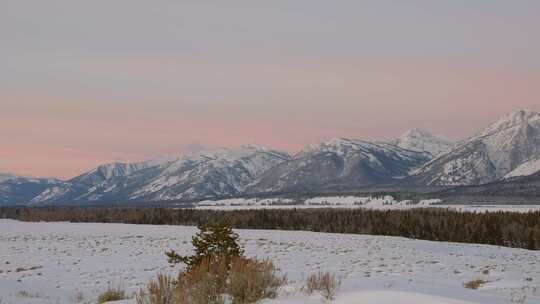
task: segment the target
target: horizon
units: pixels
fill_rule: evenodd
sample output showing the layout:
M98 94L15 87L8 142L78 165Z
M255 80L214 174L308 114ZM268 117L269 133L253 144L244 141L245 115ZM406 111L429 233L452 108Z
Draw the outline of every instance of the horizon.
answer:
M540 110L540 41L536 38L539 25L540 2L532 1L493 1L433 3L418 0L407 3L376 1L329 3L321 0L277 1L254 4L249 1L234 0L226 4L191 1L97 1L90 3L62 0L33 3L10 0L1 0L6 6L0 13L0 34L9 42L0 49L0 60L5 68L0 71L0 134L5 146L0 153L0 172L10 172L25 176L71 178L105 163L139 161L221 147L231 148L246 144L254 144L293 153L305 146L338 137L375 141L390 141L410 129L418 128L456 140L466 139L506 114L517 109Z

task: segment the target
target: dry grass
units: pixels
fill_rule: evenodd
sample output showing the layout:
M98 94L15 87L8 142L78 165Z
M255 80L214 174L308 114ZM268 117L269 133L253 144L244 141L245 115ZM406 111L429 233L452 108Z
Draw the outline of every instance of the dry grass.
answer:
M272 262L268 259L260 261L254 259L236 258L232 260L228 283L227 293L233 297L233 304L254 303L263 299L274 299L278 294L278 289L287 283L287 278L284 276L279 276Z
M331 274L328 272L318 272L308 276L304 290L309 296L315 292L319 292L325 300L330 301L334 299L338 289L341 285L341 279L337 278L335 274Z
M199 265L192 267L187 271L180 273L177 280L160 274L156 279L149 283L145 290L140 290L136 297L137 304L224 304L228 298L233 304L240 304L255 303L263 299L277 297L279 287L287 283L286 277L278 276L274 265L268 260L259 261L255 259L248 259L240 257L227 259L223 258L204 258Z
M465 283L464 286L465 288L472 289L477 289L482 285L486 283L487 283L487 281L480 279L476 279Z
M138 294L136 294L136 300L137 304L174 304L174 295L175 281L171 277L162 274L158 274L157 277L148 284L146 290L140 290Z
M120 289L115 289L109 288L108 290L101 294L98 298L97 303L100 304L107 302L114 301L124 300L127 299L126 292Z
M203 258L199 265L189 268L189 271L180 273L176 290L176 304L221 304L225 302L223 295L227 281L227 271L228 265L225 258Z

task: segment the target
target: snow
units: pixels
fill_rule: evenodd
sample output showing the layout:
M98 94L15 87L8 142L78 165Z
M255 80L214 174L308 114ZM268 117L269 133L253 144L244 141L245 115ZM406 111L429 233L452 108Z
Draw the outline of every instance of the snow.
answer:
M360 303L435 303L458 304L472 303L489 304L508 303L512 298L526 296L526 303L540 303L540 292L538 286L540 279L540 252L494 246L423 241L392 237L286 231L237 230L247 255L272 259L281 272L287 275L291 283L278 299L264 302L270 304L301 303L321 303L319 296L309 297L298 291L309 273L321 270L334 273L344 280L336 300L336 304ZM167 264L164 251L171 248L184 255L191 252L191 237L196 231L195 227L144 225L75 223L28 223L0 219L0 298L5 303L21 304L48 303L74 303L73 297L81 292L85 302L95 300L98 295L109 287L123 287L130 294L136 291L158 272L174 275L180 270ZM479 278L489 281L478 290L464 289L463 283ZM25 297L22 292L27 292L34 297Z
M540 159L535 159L524 163L519 166L504 177L505 179L514 178L512 177L528 176L534 174L540 171Z
M234 189L234 192L240 192L250 183L271 167L290 157L284 153L258 146L250 145L235 149L223 148L210 151L204 151L185 155L169 163L162 168L162 172L155 178L147 182L141 187L129 195L129 199L136 199L145 196L152 195L151 200L189 199L193 197L202 197L217 194L228 195L236 193L228 193L229 189ZM228 183L218 183L218 187L212 188L206 193L198 193L193 186L184 191L179 191L174 188L182 190L185 185L206 184L201 190L211 186L207 179L212 179L212 174L218 178L225 177Z
M389 195L380 197L342 196L316 197L304 199L291 199L278 197L274 198L233 198L217 200L206 200L198 202L195 207L196 209L207 210L246 210L269 209L302 209L325 208L348 209L389 210L406 210L418 208L439 208L462 212L472 212L476 213L495 212L509 212L524 213L540 211L540 205L470 205L443 203L440 199L425 199L415 203L409 200L397 200Z
M397 209L401 210L422 207L427 207L442 202L437 199L423 200L416 204L409 200L397 201L391 196L388 195L380 197L338 196L320 197L316 197L304 199L272 198L258 199L260 198L236 198L217 200L208 200L202 201L196 204L196 209L233 210L258 209L297 209L320 208L358 208L384 210L390 210Z
M454 144L451 140L446 137L442 135L434 135L427 131L419 129L412 129L407 131L398 138L395 142L396 145L404 149L420 152L427 152L434 156L439 155L449 150Z
M64 186L54 186L44 190L44 191L37 196L31 200L31 203L35 203L49 200L54 199L61 196L65 194L69 191L69 188L68 188Z
M540 155L540 113L526 110L520 110L508 114L489 126L483 131L430 162L426 164L413 174L427 177L430 181L427 185L464 185L483 184L496 181L506 176L518 167L531 159L538 159Z
M304 156L323 153L325 152L332 153L344 158L350 155L358 154L359 153L372 161L380 162L378 158L373 155L373 151L383 153L387 155L391 155L395 154L401 158L404 158L414 154L413 152L406 149L403 149L393 144L381 142L370 142L361 140L342 138L335 138L322 143L309 145L303 148L297 156Z
M379 290L368 290L370 291L351 292L340 295L335 299L334 303L339 304L358 304L360 299L362 304L431 304L475 304L473 302L451 299L443 297L423 294L414 292ZM306 304L311 303L316 304L325 303L319 299L297 299L280 300L276 301L267 301L263 303L298 304Z
M504 116L481 132L477 137L484 137L493 135L505 130L510 129L521 126L525 123L536 125L540 124L540 113L532 110L522 109L511 112Z
M286 205L294 203L295 201L291 199L271 198L267 199L251 198L231 198L233 199L211 200L205 200L198 203L197 202L197 206L257 206L263 206L282 205Z
M431 207L444 208L461 212L485 213L486 212L510 212L519 213L540 212L540 205L448 205L443 204L434 206Z
M146 169L156 163L153 161L144 161L146 162L130 163L114 163L106 164L99 166L93 170L83 175L84 176L93 174L98 173L102 174L105 180L109 180L113 178L113 177L128 176L133 174L140 170Z
M503 177L512 171L519 165L525 162L531 158L540 156L540 113L529 110L517 110L506 115L491 125L472 140L481 140L485 145L489 158L495 167L499 177Z

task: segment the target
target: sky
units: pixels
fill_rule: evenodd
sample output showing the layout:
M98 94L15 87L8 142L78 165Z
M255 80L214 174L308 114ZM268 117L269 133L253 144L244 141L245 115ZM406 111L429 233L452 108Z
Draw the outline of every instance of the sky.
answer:
M234 147L244 144L257 144L294 153L306 145L338 137L371 140L390 140L411 128L421 128L456 139L467 138L508 112L518 109L540 110L540 1L464 0L430 1L292 0L145 0L0 0L0 171L25 175L70 178L103 163L136 161L219 147Z

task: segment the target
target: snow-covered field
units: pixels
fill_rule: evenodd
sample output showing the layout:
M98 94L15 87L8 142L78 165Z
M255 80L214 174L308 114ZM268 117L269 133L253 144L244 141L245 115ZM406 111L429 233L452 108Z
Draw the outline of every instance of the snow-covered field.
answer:
M306 199L296 200L281 198L268 198L264 199L252 198L236 198L216 200L207 200L197 203L195 209L216 210L244 210L267 209L300 209L323 208L345 208L354 209L359 208L373 210L405 210L419 208L441 208L465 212L496 212L500 211L526 213L529 212L540 211L540 205L457 205L441 204L441 200L437 199L431 199L425 200L415 203L409 200L397 200L393 197L388 195L381 197L337 196L323 197L317 197Z
M454 304L477 303L493 304L502 303L540 303L540 252L491 246L422 241L393 237L256 230L238 230L248 256L269 257L294 283L286 289L293 292L268 303L320 303L321 299L294 292L311 272L321 270L336 273L344 279L336 300L338 304L368 303ZM158 272L174 274L179 270L168 266L163 251L172 248L187 254L191 249L190 239L197 229L193 227L78 223L27 223L0 219L0 303L90 303L109 286L125 288L129 292L134 292ZM477 290L464 289L463 283L478 278L489 281Z

